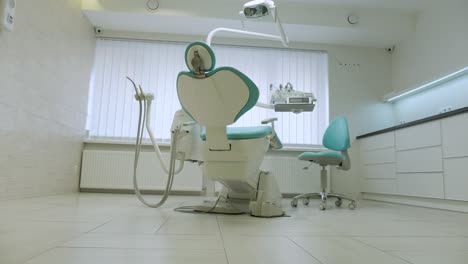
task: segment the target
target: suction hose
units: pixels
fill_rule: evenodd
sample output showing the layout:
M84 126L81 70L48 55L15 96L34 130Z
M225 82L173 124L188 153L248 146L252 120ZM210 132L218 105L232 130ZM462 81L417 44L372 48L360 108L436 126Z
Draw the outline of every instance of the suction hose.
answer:
M145 95L140 85L139 90L133 80L127 77L127 78L133 85L136 93L135 97L139 104L139 113L137 133L134 162L133 179L133 184L135 193L139 201L149 207L157 208L163 205L166 201L172 189L175 174L177 174L184 168L184 161L182 160L178 169L175 172L175 167L177 151L177 141L180 134L181 128L180 126L176 126L172 132L171 130L171 138L170 161L168 169L162 158L161 152L158 145L155 140L150 125L151 101L154 99ZM163 197L161 199L158 203L154 204L148 202L144 199L138 186L137 171L138 165L145 124L157 156L163 169L168 175L166 186Z

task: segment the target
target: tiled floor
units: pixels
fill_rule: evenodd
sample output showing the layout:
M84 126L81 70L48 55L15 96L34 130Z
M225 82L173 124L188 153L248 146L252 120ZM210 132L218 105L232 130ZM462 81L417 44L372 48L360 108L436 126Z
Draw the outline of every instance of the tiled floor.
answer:
M207 198L197 197L171 197L163 209L153 209L144 207L131 195L91 194L72 194L57 196L0 202L0 263L54 264L161 263L247 264L251 263L326 264L370 263L387 264L409 263L420 264L468 264L468 214L365 201L359 202L357 210L331 208L323 212L317 209L318 203L312 203L307 207L301 205L295 209L289 208L288 201L284 201L290 218L263 219L246 216L199 215L174 212L173 208L183 205L194 205Z

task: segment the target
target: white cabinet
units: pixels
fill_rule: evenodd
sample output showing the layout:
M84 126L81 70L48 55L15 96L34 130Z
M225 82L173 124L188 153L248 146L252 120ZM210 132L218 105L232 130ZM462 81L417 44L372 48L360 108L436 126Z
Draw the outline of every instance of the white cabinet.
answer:
M432 148L412 149L413 150L397 151L396 156L397 172L443 172L442 157L442 152L441 147L430 147Z
M381 134L361 139L360 142L360 147L362 151L372 150L385 148L392 147L395 145L395 139L394 132L390 132L382 134Z
M468 201L468 157L462 157L458 158L445 159L444 164L445 188L445 199Z
M438 198L444 199L444 179L442 173L397 173L398 192L400 195L415 196L419 197Z
M379 149L375 150L363 151L361 155L362 160L363 164L368 165L372 164L393 163L395 162L395 149L393 147L389 148Z
M382 179L387 179L396 178L395 163L386 163L384 164L379 164L365 165L363 168L363 175L365 175L365 178Z
M465 113L400 129L390 132L360 139L361 154L362 192L384 194L453 200L468 201L468 113Z
M360 141L361 157L361 165L362 177L361 181L364 192L391 194L397 194L397 190L395 156L395 132L390 132L388 133L382 134L366 138Z
M443 150L445 158L456 157L468 157L468 114L463 114L447 118L442 121Z
M409 127L395 131L395 140L396 150L403 150L421 148L441 145L441 130L439 121L431 122Z
M366 192L372 193L391 194L398 194L397 189L397 184L396 179L363 179L362 182L363 191Z

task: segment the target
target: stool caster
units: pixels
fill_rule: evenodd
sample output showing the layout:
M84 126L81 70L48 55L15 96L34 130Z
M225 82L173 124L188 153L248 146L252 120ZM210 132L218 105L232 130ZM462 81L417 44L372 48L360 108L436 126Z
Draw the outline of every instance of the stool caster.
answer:
M296 208L297 208L298 205L298 201L296 200L292 200L291 203L291 207Z
M335 202L336 207L341 207L342 205L342 201L343 200L339 199L336 201Z

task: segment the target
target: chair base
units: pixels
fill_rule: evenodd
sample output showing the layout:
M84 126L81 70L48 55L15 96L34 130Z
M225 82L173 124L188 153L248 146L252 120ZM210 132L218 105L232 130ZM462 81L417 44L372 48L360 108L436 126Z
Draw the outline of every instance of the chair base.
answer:
M339 194L323 192L319 192L321 193L307 193L299 195L293 198L291 202L291 206L296 208L298 204L298 200L303 199L303 203L304 205L308 205L311 198L321 199L320 207L318 207L322 210L326 210L327 206L327 202L328 198L335 198L338 200L334 203L337 207L341 207L342 203L342 200L346 200L351 202L348 204L348 208L352 210L356 209L356 201L348 197Z

